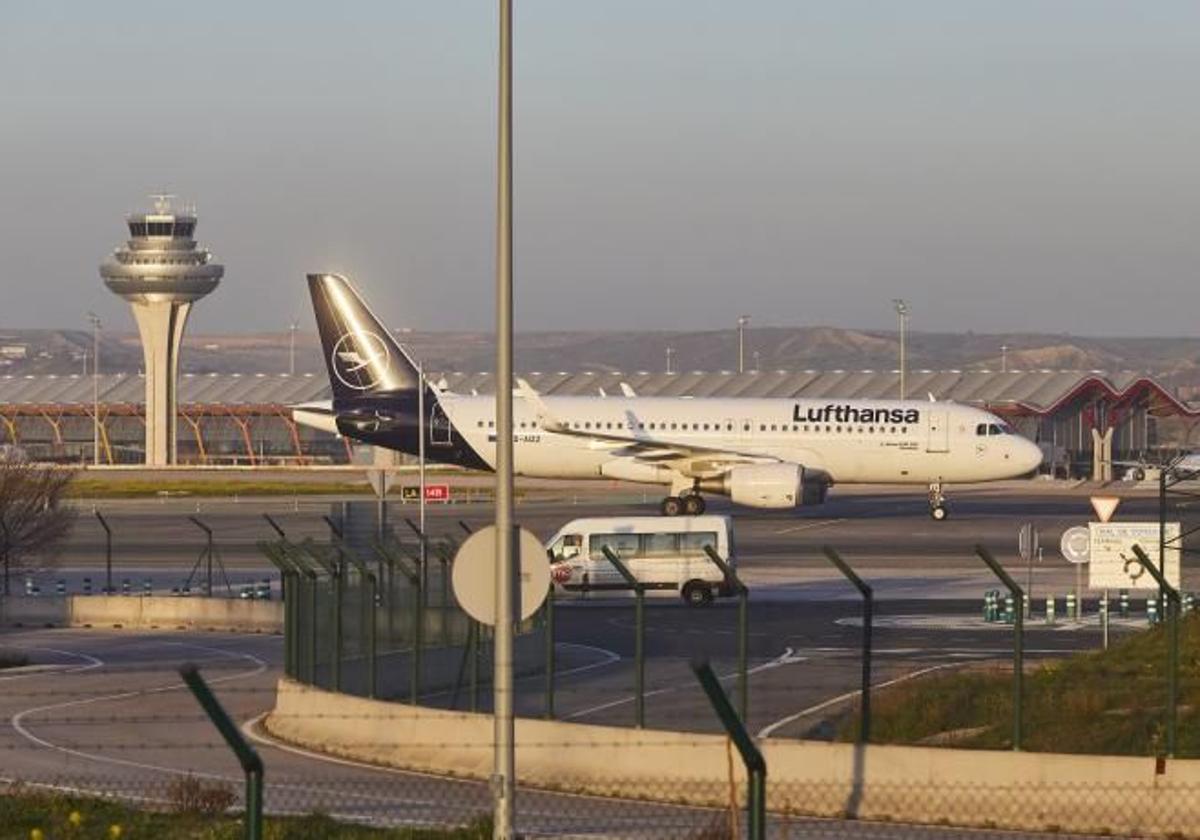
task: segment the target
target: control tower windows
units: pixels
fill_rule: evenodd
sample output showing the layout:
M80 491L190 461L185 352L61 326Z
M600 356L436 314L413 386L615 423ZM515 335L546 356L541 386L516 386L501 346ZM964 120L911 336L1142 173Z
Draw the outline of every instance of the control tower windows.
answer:
M152 237L169 237L173 235L174 222L163 222L147 222L148 231L148 235Z
M179 238L190 238L195 227L193 222L176 222L175 227L175 236Z
M147 226L145 222L130 222L129 225L130 233L132 237L145 237L147 234Z

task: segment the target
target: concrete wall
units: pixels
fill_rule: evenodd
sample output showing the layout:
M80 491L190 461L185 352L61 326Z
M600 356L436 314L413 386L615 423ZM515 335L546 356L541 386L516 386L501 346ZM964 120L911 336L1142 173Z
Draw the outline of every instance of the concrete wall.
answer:
M1169 761L1157 768L1155 759L878 746L859 748L854 745L767 739L762 744L767 759L770 809L798 814L1021 829L1130 834L1194 834L1200 822L1200 761ZM729 803L729 752L722 736L597 726L524 719L517 720L517 769L524 784L596 794L721 806ZM268 731L282 739L333 754L389 766L482 779L492 772L492 721L488 715L452 712L338 695L282 679L274 712L265 720ZM745 780L736 756L733 773L739 784Z
M283 629L283 603L275 601L189 597L125 596L68 596L64 597L0 597L0 626L39 627L83 627L143 629L196 629L264 633L281 633Z

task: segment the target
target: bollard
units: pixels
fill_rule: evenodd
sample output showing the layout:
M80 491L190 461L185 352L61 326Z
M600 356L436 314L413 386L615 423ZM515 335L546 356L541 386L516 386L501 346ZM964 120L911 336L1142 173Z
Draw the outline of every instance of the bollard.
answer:
M34 594L35 586L33 578L30 576L26 576L24 582L24 587L26 596L30 596Z
M88 596L92 595L92 582L90 577L84 577L82 583L82 591L84 596Z
M1187 614L1193 610L1194 604L1194 596L1192 593L1188 593L1183 596L1182 607L1182 613Z
M147 597L151 596L153 593L153 583L152 578L143 578L143 595Z
M1148 596L1146 602L1146 615L1148 624L1153 625L1157 624L1159 619L1157 600L1155 596Z
M131 596L132 588L132 584L130 578L124 578L122 581L122 596Z
M61 597L65 597L67 588L65 579L57 579L56 581L55 588L56 596Z
M1029 593L1024 593L1022 600L1023 617L1028 618L1032 616L1032 601Z
M1125 590L1121 590L1119 594L1118 608L1120 617L1124 619L1129 617L1130 609L1129 593Z
M1065 601L1065 617L1069 619L1078 619L1076 599L1074 593L1067 593Z
M262 600L272 600L272 594L271 581L268 579L261 579L256 590L256 598Z
M1046 597L1045 602L1045 622L1048 624L1054 624L1055 620L1056 604L1054 596L1052 595Z
M1013 624L1015 621L1015 600L1012 594L1007 594L1005 597L1005 607L1003 620L1005 624Z
M995 600L997 594L995 590L989 590L984 593L983 610L983 620L986 622L991 622L995 620L996 607Z

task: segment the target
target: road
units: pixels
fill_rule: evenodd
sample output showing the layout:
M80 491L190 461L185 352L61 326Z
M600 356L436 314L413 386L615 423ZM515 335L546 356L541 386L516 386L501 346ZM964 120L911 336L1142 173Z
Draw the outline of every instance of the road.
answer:
M740 572L751 588L749 725L759 736L828 738L851 711L860 675L859 597L821 555L822 545L833 545L876 589L874 686L985 661L1006 662L1011 650L1010 629L978 620L982 592L999 586L973 552L976 542L989 544L1022 583L1031 570L1035 593L1065 594L1075 583L1074 571L1054 550L1061 530L1090 519L1086 492L1029 486L961 490L953 495L952 519L937 524L928 518L921 495L861 491L837 494L827 506L799 512L734 511L717 499L713 512L735 512ZM155 801L169 798L169 781L191 774L240 786L237 765L174 674L183 661L197 661L237 720L250 724L271 707L283 649L279 638L205 633L144 633L72 630L24 630L0 634L0 644L23 647L50 670L0 674L0 711L10 723L0 736L5 775L43 783L106 790ZM270 513L291 538L328 538L322 515L338 509L339 499L133 500L105 503L101 509L113 528L115 577L152 577L159 592L181 582L195 564L205 536L187 517L197 516L214 530L219 556L235 583L270 573L256 545L274 533L261 514ZM490 809L486 785L355 766L262 742L268 773L268 809L278 812L320 809L342 817L392 824L460 822ZM699 610L670 599L652 601L647 610L646 726L712 732L717 724L688 667L690 659L707 656L735 694L736 607L730 600ZM561 604L557 612L555 712L560 719L624 726L633 725L633 610L627 601ZM525 791L519 809L526 831L553 836L682 836L718 825L726 817L712 811ZM637 495L608 496L586 489L564 501L541 501L520 506L520 520L544 537L577 516L651 513ZM45 591L61 576L75 592L86 574L98 586L103 567L103 533L86 508L59 568L39 578ZM1098 625L1061 621L1050 627L1035 615L1025 642L1030 659L1062 656L1101 644ZM956 831L800 819L786 825L787 836L957 837ZM484 504L429 507L430 533L461 533L457 521L485 525L492 512ZM1029 570L1015 558L1016 530L1026 520L1042 528L1046 559ZM541 676L518 681L518 710L540 716L546 700ZM1156 518L1156 500L1143 494L1121 508L1125 518ZM1116 634L1144 625L1143 618L1113 624ZM441 692L425 702L445 706L450 696ZM393 523L416 509L395 507Z

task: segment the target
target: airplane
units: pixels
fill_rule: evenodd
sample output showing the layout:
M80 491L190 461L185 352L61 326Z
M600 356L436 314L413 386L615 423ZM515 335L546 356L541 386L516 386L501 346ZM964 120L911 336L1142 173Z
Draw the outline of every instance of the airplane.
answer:
M663 515L700 515L706 510L705 494L725 495L738 505L768 509L788 509L821 504L834 484L926 485L932 519L947 518L945 485L1010 479L1028 475L1042 463L1042 450L992 413L952 402L837 399L643 397L624 387L621 396L542 396L520 379L513 404L514 473L521 476L567 479L614 479L668 487L659 507ZM492 472L496 455L495 397L452 393L443 383L424 385L425 423L418 422L420 375L412 357L393 338L346 277L338 274L310 274L307 278L334 399L293 406L294 420L365 443L416 455L423 424L427 460Z

